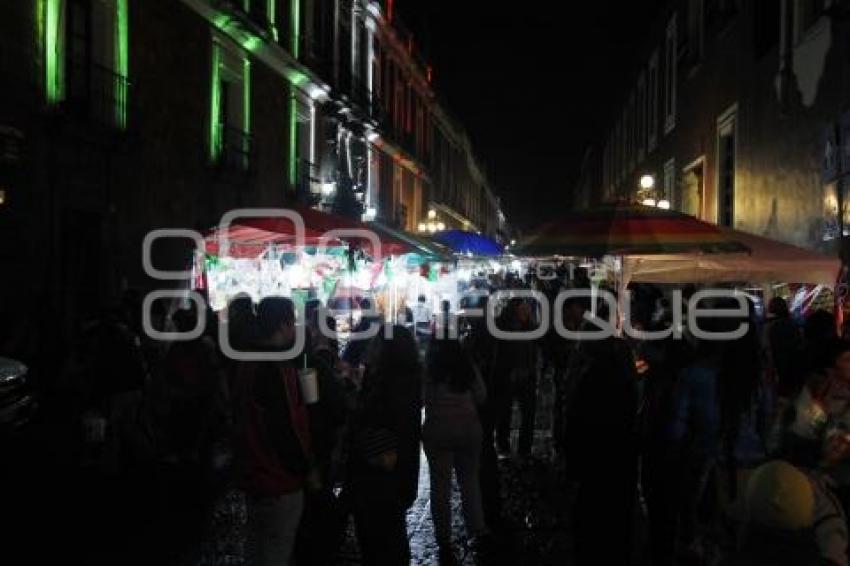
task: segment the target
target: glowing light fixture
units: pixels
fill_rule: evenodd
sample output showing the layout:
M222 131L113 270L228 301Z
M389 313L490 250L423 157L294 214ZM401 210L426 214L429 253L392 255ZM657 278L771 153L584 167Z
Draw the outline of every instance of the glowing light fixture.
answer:
M427 227L426 223L422 222L420 222L418 226L418 230L421 232L426 232L428 227Z
M210 150L210 159L214 161L219 157L222 147L222 132L221 128L222 110L221 83L220 77L221 65L221 47L219 43L214 41L212 45L211 79L210 90Z
M665 199L662 199L658 201L657 206L658 208L665 209L670 209L670 204L669 200Z
M297 182L297 106L298 102L297 97L297 86L293 84L290 88L288 125L289 132L288 163L290 187L294 190ZM323 193L325 189L323 185Z
M428 211L428 217L429 219L433 219L436 218L436 211L432 209Z
M60 101L64 98L64 52L61 40L62 26L62 13L60 0L42 0L40 7L40 14L43 27L43 38L45 82L45 91L47 101L50 105Z
M291 5L290 24L291 22L291 54L295 59L299 59L300 35L300 0L292 0Z
M115 40L114 53L116 77L115 82L115 113L116 125L121 129L126 128L127 120L127 78L129 74L128 19L128 0L117 0L115 6L116 11Z
M655 207L656 205L656 200L653 198L647 198L642 201L642 204L646 206Z
M445 230L445 224L442 222L438 222L436 226L438 231L442 231Z
M640 177L639 183L641 188L646 190L654 188L655 181L653 176L649 174L645 174Z

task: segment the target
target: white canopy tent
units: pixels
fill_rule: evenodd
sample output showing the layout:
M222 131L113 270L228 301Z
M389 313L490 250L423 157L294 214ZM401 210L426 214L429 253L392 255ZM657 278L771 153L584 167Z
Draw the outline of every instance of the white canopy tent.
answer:
M702 283L743 282L756 283L779 282L814 284L834 287L842 264L838 258L741 231L726 229L730 237L748 247L751 253L733 253L711 254L689 253L657 255L632 255L623 258L622 286L627 286L629 282L658 283Z

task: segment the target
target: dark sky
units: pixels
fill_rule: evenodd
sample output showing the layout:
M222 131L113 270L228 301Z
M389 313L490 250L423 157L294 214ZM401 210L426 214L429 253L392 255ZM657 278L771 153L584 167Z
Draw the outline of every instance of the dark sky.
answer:
M620 1L594 0L527 2L503 2L479 0L395 0L396 8L433 67L436 90L453 114L461 120L472 137L479 159L483 161L509 220L523 228L530 228L544 219L566 209L584 149L590 141L602 138L613 107L624 98L626 85L633 82L636 57L643 57L645 41L653 35L648 29L664 0Z

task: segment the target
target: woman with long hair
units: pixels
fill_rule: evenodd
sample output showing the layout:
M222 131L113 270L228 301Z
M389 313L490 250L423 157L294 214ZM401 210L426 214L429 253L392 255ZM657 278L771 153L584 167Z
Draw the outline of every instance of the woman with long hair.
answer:
M464 514L468 533L478 541L486 532L479 478L479 470L482 440L482 429L477 407L485 401L486 389L480 373L458 340L433 340L429 348L424 400L425 404L425 422L423 426L423 442L429 465L431 511L442 564L453 564L454 559L451 543L451 510L450 503L452 470L456 474L461 493Z
M405 326L382 327L369 344L366 357L366 371L351 423L352 441L348 485L352 498L356 533L361 549L364 564L377 565L408 564L410 555L405 515L417 496L421 429L421 366L415 339Z

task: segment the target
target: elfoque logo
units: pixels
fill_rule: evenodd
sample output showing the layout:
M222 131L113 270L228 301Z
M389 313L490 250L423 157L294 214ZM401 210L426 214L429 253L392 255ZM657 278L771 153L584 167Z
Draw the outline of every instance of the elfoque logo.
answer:
M685 303L681 290L673 290L671 303L671 323L663 329L648 331L632 324L630 292L625 292L621 300L611 291L604 289L574 288L562 290L552 299L541 291L532 289L500 289L485 295L489 297L486 308L465 308L462 316L467 321L484 318L488 332L497 340L512 341L539 340L552 329L563 339L589 341L606 339L621 334L640 340L682 339L686 332L700 340L716 341L737 340L749 331L747 295L732 289L705 289L695 292ZM149 293L144 299L142 318L144 332L153 340L186 341L198 338L206 327L206 301L196 290L160 289ZM289 209L252 208L234 210L223 215L214 238L220 251L230 249L230 228L242 218L284 218L292 224L291 246L298 248L306 244L306 228L301 214ZM227 317L220 315L218 336L220 349L229 358L242 361L280 361L293 359L303 351L306 341L304 324L295 324L294 342L288 349L280 351L236 350L231 343ZM197 231L186 229L160 229L152 231L144 237L142 258L145 274L160 281L191 280L193 271L161 271L153 265L152 249L155 242L164 239L182 238L192 240L197 249L205 250L205 237ZM194 329L182 332L165 331L155 328L152 319L152 306L155 301L168 299L185 301L188 297L197 313L197 323ZM340 241L356 242L362 247L367 246L371 256L377 260L383 257L380 237L369 229L353 228L328 230L320 236L317 248L321 249ZM521 328L500 328L498 311L505 304L522 305L530 315L531 323ZM328 322L328 318L349 313L351 308L335 309L322 306L318 308L317 331L329 338L336 338L336 332ZM458 338L458 316L452 313L437 318L433 339ZM375 322L363 328L350 328L348 340L365 340L376 336L383 326L385 338L392 338L393 325ZM531 268L539 281L551 281L559 278L555 262L540 262ZM565 307L571 303L590 306L580 309L582 322L569 324L564 319ZM734 328L708 330L705 322L729 319L737 322ZM471 299L468 304L476 304L483 294L479 289L459 294L461 299ZM380 314L374 306L362 312L373 320L380 320ZM568 265L567 279L572 279L577 265ZM299 319L304 319L303 307Z

